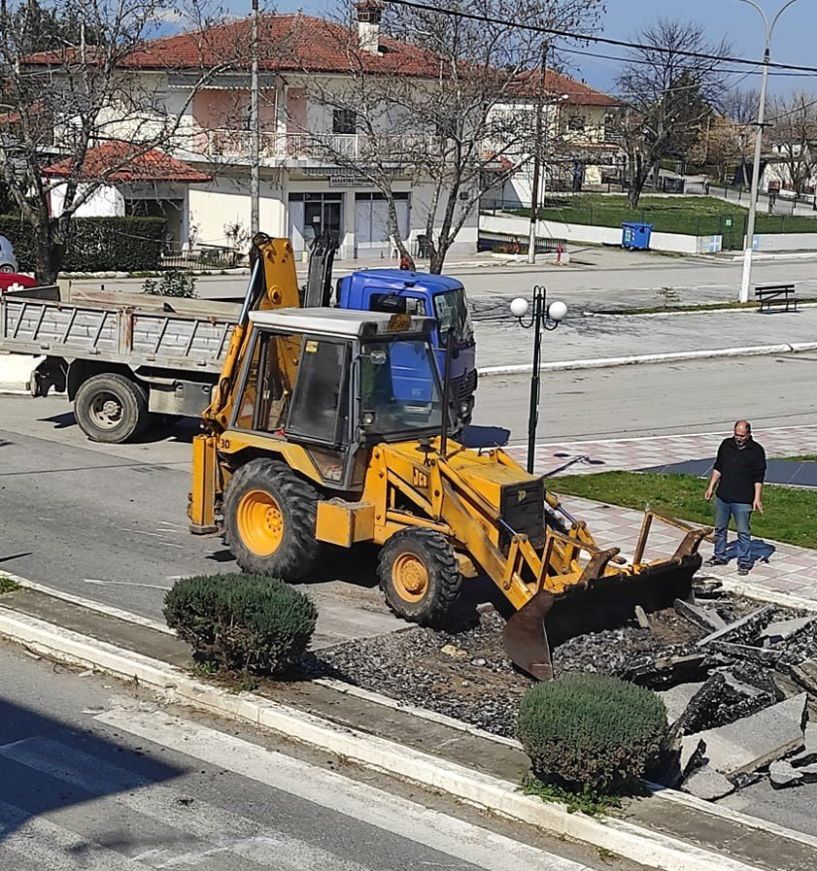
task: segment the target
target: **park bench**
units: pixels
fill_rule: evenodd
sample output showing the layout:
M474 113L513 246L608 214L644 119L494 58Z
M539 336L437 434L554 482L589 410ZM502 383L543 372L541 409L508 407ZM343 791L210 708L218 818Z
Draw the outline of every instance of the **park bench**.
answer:
M794 284L782 284L776 285L757 286L755 289L755 296L760 301L759 312L770 311L773 306L778 306L785 305L785 311L790 311L790 304L793 305L794 311L797 311L797 300L795 294L795 288Z

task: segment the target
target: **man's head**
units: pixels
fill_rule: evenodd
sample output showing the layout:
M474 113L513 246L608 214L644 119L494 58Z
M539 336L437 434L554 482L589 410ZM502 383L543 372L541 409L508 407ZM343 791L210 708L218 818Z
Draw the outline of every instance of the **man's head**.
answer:
M735 441L739 447L748 443L751 438L751 426L749 422L745 420L740 420L735 423L733 432Z

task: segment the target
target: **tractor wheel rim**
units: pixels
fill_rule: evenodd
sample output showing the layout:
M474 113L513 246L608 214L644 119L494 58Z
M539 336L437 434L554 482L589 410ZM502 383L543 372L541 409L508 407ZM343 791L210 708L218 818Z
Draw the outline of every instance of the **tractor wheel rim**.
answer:
M90 416L97 427L103 429L113 429L121 423L123 415L123 406L120 400L112 393L104 391L94 396L90 409Z
M284 518L278 501L268 492L261 490L251 490L242 497L238 506L237 519L239 535L248 548L258 556L265 557L270 556L276 552L282 543L284 535Z
M429 586L429 574L422 560L413 554L406 553L401 555L393 562L392 575L394 586L398 594L403 600L415 603L421 601L426 594Z

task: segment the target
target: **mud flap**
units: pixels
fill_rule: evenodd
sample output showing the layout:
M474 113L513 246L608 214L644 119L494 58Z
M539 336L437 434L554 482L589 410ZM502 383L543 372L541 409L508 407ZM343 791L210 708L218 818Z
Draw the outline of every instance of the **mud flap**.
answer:
M503 630L503 642L506 653L516 666L538 680L544 681L553 679L553 672L549 642L545 628L545 620L555 601L554 595L543 589L529 600L522 608L509 618Z

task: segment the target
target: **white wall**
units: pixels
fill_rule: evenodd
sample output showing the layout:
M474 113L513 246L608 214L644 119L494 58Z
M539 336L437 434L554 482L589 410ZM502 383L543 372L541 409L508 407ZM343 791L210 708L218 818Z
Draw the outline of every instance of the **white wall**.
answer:
M113 186L101 186L73 213L78 217L98 217L121 216L125 215L125 202L123 194ZM57 217L62 214L65 194L65 185L59 185L50 192L52 216ZM80 185L78 189L78 195L82 195L88 186Z
M817 233L789 233L785 234L755 234L754 250L765 251L812 251L817 250Z
M622 237L621 228L574 224L552 221L538 221L536 232L538 237L561 239L566 241L599 244L620 244ZM714 253L721 250L722 236L698 237L680 234L653 232L651 236L651 249L656 250L683 253ZM527 236L529 229L529 221L525 217L480 215L479 228L487 232Z

